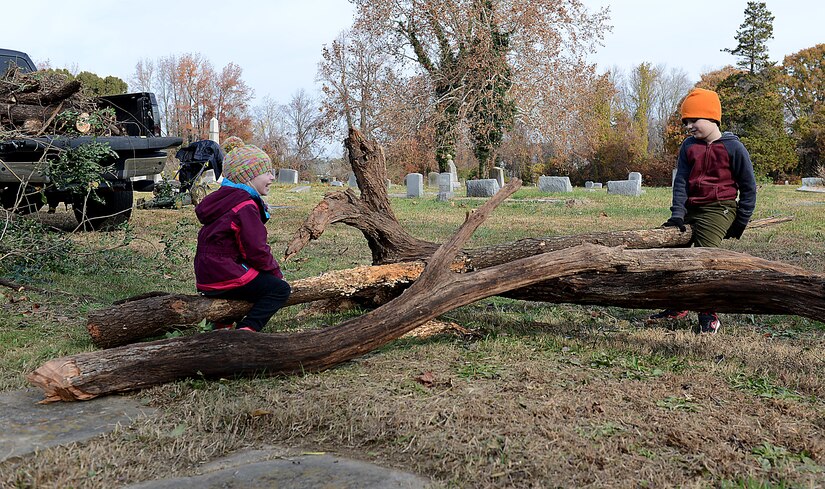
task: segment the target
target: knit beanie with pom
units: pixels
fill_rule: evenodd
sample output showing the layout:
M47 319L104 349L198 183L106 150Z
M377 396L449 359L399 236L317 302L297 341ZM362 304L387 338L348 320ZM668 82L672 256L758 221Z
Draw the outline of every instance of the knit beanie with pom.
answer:
M687 96L684 100L681 106L681 119L708 119L713 121L720 122L722 113L720 100L716 92L709 90L698 88L694 88Z
M271 159L265 152L256 146L247 144L236 148L230 151L225 157L224 162L223 177L234 183L241 184L246 184L256 177L272 170Z
M245 145L244 141L239 137L235 136L231 136L225 140L221 144L221 146L225 153L229 154L228 153L237 148Z

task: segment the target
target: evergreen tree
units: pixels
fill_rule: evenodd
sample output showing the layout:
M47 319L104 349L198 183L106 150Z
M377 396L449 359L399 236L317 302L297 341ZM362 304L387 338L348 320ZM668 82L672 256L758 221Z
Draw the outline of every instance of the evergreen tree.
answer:
M769 68L755 74L745 71L731 75L720 83L717 88L723 107L721 124L723 129L731 131L738 135L749 152L757 175L764 177L782 178L783 174L796 168L797 160L792 139L785 127L783 105L783 101L779 91L779 71L775 68Z
M773 24L774 16L768 11L765 3L749 1L745 10L745 20L740 26L735 38L738 42L737 48L721 50L742 58L737 62L738 66L754 74L772 65L768 56L767 41L773 38Z
M110 76L103 78L96 74L86 71L81 72L75 76L70 73L67 69L62 68L58 69L47 69L46 72L51 73L55 73L64 75L68 81L78 80L86 93L92 96L101 96L122 94L126 93L128 87L127 83L118 77Z

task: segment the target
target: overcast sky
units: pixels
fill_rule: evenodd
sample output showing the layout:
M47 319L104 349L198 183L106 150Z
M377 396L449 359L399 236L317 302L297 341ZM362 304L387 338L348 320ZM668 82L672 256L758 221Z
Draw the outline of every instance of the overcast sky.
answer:
M352 22L353 6L345 0L236 0L230 1L152 0L128 1L108 0L15 0L3 3L0 47L25 51L37 62L49 61L52 66L93 72L101 76L113 75L129 81L137 61L187 53L199 53L211 61L217 71L232 61L243 69L243 78L253 89L258 100L268 95L283 104L299 89L314 90L316 72L322 46L329 43ZM660 0L582 0L592 9L610 5L612 32L606 35L605 44L593 58L602 70L616 65L626 71L642 62L661 63L670 68L682 68L695 82L701 73L735 63L736 59L719 49L736 47L734 36L744 18L745 0L694 0L687 2ZM767 6L774 16L774 39L769 44L771 59L781 62L784 56L825 41L825 2L818 0L768 0Z

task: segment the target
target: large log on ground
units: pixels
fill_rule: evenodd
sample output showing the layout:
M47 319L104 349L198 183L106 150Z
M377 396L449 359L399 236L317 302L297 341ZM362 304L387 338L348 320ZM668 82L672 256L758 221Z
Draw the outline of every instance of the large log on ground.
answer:
M205 320L224 322L243 317L252 305L248 302L231 300L214 299L196 295L170 294L157 294L149 297L143 297L123 301L113 306L90 313L87 320L87 329L95 346L106 348L127 344L146 338L154 337L176 329L184 329ZM419 277L424 268L424 262L393 264L372 267L368 266L327 273L317 277L301 279L291 283L292 293L286 305L290 305L335 298L370 296L377 302L385 303L398 294L397 288L406 288Z
M95 345L104 349L158 336L175 329L184 329L198 323L203 319L222 322L241 317L247 313L251 304L245 302L212 299L200 296L173 294L164 294L156 296L130 300L90 313L87 320L87 329ZM690 240L690 226L683 234L675 228L662 228L542 238L529 238L464 252L464 258L456 260L451 267L454 271L462 273L505 263L522 258L587 243L638 249L683 246ZM313 301L352 298L373 304L383 304L399 294L417 279L424 267L423 260L403 263L362 267L326 273L320 276L297 280L291 284L293 291L287 305L294 305ZM633 283L639 292L625 290L623 286L629 278L613 275L608 283L606 277L577 277L575 285L565 282L552 285L546 282L525 290L514 291L505 295L527 300L587 304L597 303L645 308L661 307L652 299L658 295L649 290L659 282L655 280L637 280ZM618 289L614 295L600 292L596 298L586 290L588 285L600 290L608 289L612 286ZM787 220L787 218L757 220L751 227L763 227ZM632 296L636 302L615 303L618 298ZM677 296L682 294L668 294L669 287L664 287L665 296Z
M509 184L495 197L468 218L455 235L434 254L417 281L401 295L383 306L335 327L290 334L258 334L249 332L221 331L79 354L49 361L27 377L30 382L44 390L46 402L61 400L83 400L106 394L141 388L195 375L210 377L264 373L271 375L323 370L378 348L445 312L490 296L527 287L548 280L577 275L623 273L662 274L661 250L630 250L587 244L529 257L468 273L456 273L450 269L461 247L501 200L517 189L518 181ZM801 269L760 259L742 260L742 254L723 249L674 249L667 258L670 274L710 271L724 273L763 272L781 278L762 299L769 302L809 300L807 307L825 317L825 276L816 276L817 281L806 286L809 296L799 299L793 297L806 290L785 287ZM805 278L812 275L801 270Z

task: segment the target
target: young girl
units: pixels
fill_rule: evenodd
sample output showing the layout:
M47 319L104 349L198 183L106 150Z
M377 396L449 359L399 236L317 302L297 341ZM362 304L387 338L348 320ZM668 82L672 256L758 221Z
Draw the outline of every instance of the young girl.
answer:
M249 312L236 326L237 330L260 331L287 300L291 291L267 243L266 222L270 217L262 197L267 195L274 178L271 169L271 160L265 152L253 145L244 145L229 151L223 163L223 180L220 189L204 198L194 211L203 226L198 235L197 248L194 263L197 290L203 295L216 298L242 300L253 303ZM229 328L233 325L216 324L214 329Z

